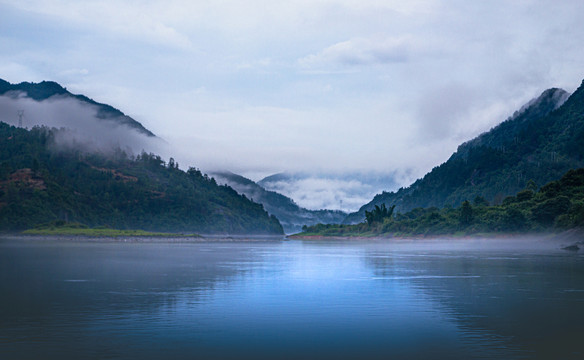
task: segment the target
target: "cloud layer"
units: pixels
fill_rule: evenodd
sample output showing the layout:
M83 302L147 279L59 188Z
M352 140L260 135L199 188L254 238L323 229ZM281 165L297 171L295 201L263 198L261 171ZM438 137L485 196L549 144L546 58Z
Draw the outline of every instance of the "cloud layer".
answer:
M54 146L61 148L77 148L84 151L99 152L107 154L112 153L119 148L125 151L130 155L138 155L142 150L150 152L164 150L165 146L162 140L154 138L149 138L133 129L119 124L115 118L104 120L97 117L97 107L67 96L54 96L41 102L30 99L20 92L10 92L0 97L0 121L17 126L22 119L22 126L29 129L35 126L44 126L70 129L71 131L58 133ZM18 115L23 114L21 119Z
M129 2L110 0L29 0L15 1L0 0L0 77L12 82L55 80L72 90L119 108L177 147L172 150L183 166L193 165L206 170L232 170L259 181L262 176L283 171L404 173L403 186L448 158L458 145L497 124L547 87L562 87L572 92L584 77L581 61L584 57L584 24L581 20L584 4L581 0L551 1L538 0L512 1L419 0L415 1L340 0L236 1L141 0Z
M299 60L300 66L310 69L313 68L320 68L324 70L341 66L349 66L387 64L405 62L408 60L411 50L412 45L410 39L406 37L398 38L355 38L332 45L314 55L310 55Z
M281 193L295 200L296 203L302 207L315 210L322 209L331 209L352 212L357 210L364 204L370 201L373 196L385 190L396 190L402 174L394 173L390 174L370 173L345 173L341 174L323 173L317 174L309 173L280 174L261 180L260 185L269 190Z

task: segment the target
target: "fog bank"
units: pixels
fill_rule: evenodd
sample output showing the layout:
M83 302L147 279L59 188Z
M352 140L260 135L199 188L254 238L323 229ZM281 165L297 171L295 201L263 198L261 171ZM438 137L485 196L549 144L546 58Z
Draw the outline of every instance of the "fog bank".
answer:
M74 148L84 151L108 154L119 148L129 154L138 154L142 151L153 152L167 148L163 140L159 138L146 136L134 129L120 123L121 119L115 118L109 118L105 119L97 117L98 107L68 96L54 96L42 101L36 101L19 92L10 92L0 98L0 120L18 127L21 113L22 126L29 129L36 126L44 126L69 129L70 131L56 133L54 146L58 149L65 149Z

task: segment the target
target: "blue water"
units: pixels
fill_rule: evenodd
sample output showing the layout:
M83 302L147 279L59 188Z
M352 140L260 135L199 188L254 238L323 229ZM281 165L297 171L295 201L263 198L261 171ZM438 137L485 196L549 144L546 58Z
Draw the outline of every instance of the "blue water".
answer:
M0 238L0 359L364 359L575 358L584 358L584 260L582 254L559 250L557 246L531 247L527 241L517 246L494 242L396 242L380 241L334 242L271 241L172 243L37 241Z

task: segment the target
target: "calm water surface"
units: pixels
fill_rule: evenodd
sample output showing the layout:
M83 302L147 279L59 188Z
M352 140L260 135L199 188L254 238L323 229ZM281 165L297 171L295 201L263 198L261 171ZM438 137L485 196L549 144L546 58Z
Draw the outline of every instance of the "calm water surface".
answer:
M282 241L171 243L152 243L35 241L0 238L0 355L1 359L304 359L465 359L584 358L584 258L583 254L559 250L554 246L530 246L527 241L517 245L496 241L413 242L409 241L323 242Z

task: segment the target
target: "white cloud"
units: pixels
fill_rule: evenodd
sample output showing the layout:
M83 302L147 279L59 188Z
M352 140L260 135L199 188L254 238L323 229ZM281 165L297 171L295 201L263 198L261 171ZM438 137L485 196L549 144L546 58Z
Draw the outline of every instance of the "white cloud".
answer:
M10 92L0 97L0 120L13 125L18 125L18 112L23 110L23 126L29 129L38 125L43 125L51 127L72 129L72 131L56 140L56 146L81 147L85 150L92 151L109 152L119 147L129 153L138 154L143 150L152 151L158 150L160 143L158 139L150 138L129 127L121 125L115 119L107 120L97 118L97 108L93 105L87 104L73 98L64 96L53 96L43 101L35 101L18 92Z
M188 37L164 21L172 19L161 19L159 15L164 15L164 4L160 2L150 1L122 2L111 0L98 1L92 0L81 1L59 0L45 0L41 1L29 0L23 0L14 5L24 10L49 16L103 33L108 33L117 37L121 36L149 43L186 50L192 49L192 43Z
M512 1L421 0L417 1L361 0L224 1L144 0L124 1L110 0L0 0L0 55L0 77L12 82L55 80L72 91L115 106L177 146L162 155L173 153L183 166L193 165L205 169L225 169L245 174L267 174L290 170L303 171L364 172L401 170L406 183L447 159L460 143L498 124L529 99L554 86L573 91L583 78L584 38L584 2L578 0L557 2L540 0Z
M260 184L269 190L276 191L294 199L297 204L302 207L315 210L322 209L331 209L347 211L356 211L376 194L384 190L396 190L395 180L398 174L392 173L359 174L361 173L343 174L322 173L318 174L301 174L297 173L274 180L268 179Z
M412 38L408 36L404 36L396 38L388 37L364 38L355 38L332 45L315 54L299 59L300 66L310 68L342 65L343 66L364 65L387 64L405 62L409 59L412 46Z
M318 178L308 178L293 182L277 182L270 184L270 190L279 192L294 199L299 206L311 209L339 209L347 211L355 211L362 205L367 202L375 195L375 191L369 190L365 195L361 189L368 186L357 180L345 180ZM356 189L359 193L355 194Z

